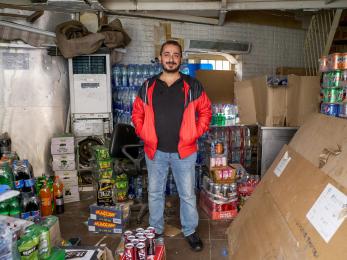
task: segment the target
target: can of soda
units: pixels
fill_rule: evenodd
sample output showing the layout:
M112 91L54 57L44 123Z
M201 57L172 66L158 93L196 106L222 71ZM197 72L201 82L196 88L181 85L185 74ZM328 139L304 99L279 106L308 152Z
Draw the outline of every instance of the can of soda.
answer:
M145 236L150 233L151 233L151 231L147 229L145 230L144 230L143 234L144 232L144 236Z
M227 184L223 184L221 188L221 192L223 197L226 198L228 197L229 185Z
M146 260L147 258L147 256L146 247L144 243L139 243L136 245L136 249L137 253L136 256L137 256L136 260Z
M147 242L148 246L147 247L147 251L148 255L155 255L155 237L154 233L150 233L152 234L147 234Z
M323 91L323 102L326 103L338 103L343 101L343 89L341 88L325 88L321 91Z
M124 232L123 235L124 241L128 238L126 237L133 235L133 232L129 230L128 230Z
M150 226L149 227L148 226L146 230L150 231L151 233L155 234L155 228Z
M222 157L222 166L227 166L227 158L226 157Z
M340 107L340 105L339 104L323 103L322 102L321 109L321 113L331 116L335 116L335 117L339 116L340 112L339 113Z
M140 243L144 243L146 248L146 253L148 249L148 242L146 237L145 236L143 237L138 238L139 242Z
M221 185L219 184L214 184L213 194L221 196L219 195L223 195L221 193Z
M144 231L144 229L142 228L138 228L134 231L136 231L136 233L143 233Z
M347 102L343 102L345 103L341 103L339 106L339 116L342 117L346 118L347 116Z
M134 239L132 239L131 242L133 244L136 246L139 242L140 241L136 238Z
M129 235L125 237L125 238L128 243L131 243L132 240L137 238L133 235Z
M134 244L130 243L126 243L124 249L124 255L126 260L133 260L137 259L135 257L135 248Z
M144 236L144 232L139 232L135 234L136 239L137 238L142 237Z

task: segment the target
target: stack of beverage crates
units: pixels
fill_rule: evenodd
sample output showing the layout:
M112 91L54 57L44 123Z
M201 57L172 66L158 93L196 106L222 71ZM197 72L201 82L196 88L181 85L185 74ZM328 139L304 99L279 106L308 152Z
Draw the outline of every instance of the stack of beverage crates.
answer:
M248 128L243 126L230 126L228 127L212 127L207 135L203 135L204 146L199 141L199 152L204 154L203 161L200 157L200 164L197 168L197 184L201 190L199 203L201 208L214 220L225 219L232 219L237 216L239 210L243 203L253 191L259 181L259 177L247 173L243 166L250 164L251 158L247 158L244 155L250 147L250 136ZM204 164L206 165L208 172L204 171ZM241 155L235 156L235 151Z
M127 222L129 211L129 205L125 203L119 203L127 200L128 180L126 175L122 174L115 176L113 173L113 163L110 157L108 149L106 146L98 145L91 147L92 153L92 162L94 170L93 171L95 182L97 186L97 203L90 206L90 216L88 220L88 230L93 232L102 233L122 233L124 227Z
M346 98L347 86L347 53L336 53L320 58L320 71L322 72L321 87L321 113L331 116L347 118L347 102Z
M118 234L123 232L128 222L130 211L130 203L117 203L113 206L101 206L94 204L90 206L90 215L88 221L88 230L92 232L108 234Z
M45 177L34 178L32 167L28 160L20 160L17 154L9 150L5 152L2 149L0 163L0 183L20 192L19 196L0 203L0 223L1 229L0 236L5 236L11 239L12 247L11 245L12 256L4 259L63 259L55 257L59 250L52 248L51 240L49 231L52 224L57 222L58 218L54 216L42 217L41 210L41 201L38 195L41 189L43 178L53 192L53 179ZM8 231L1 227L4 225L9 229L11 235L8 237ZM10 243L5 237L1 237L3 242ZM23 226L23 230L19 228Z
M127 200L128 184L128 180L126 174L122 174L116 175L114 174L112 157L110 157L108 147L101 145L91 146L92 152L92 161L94 178L97 188L97 204L100 206L113 206L117 202L122 202Z
M236 186L234 185L235 177L235 172L228 164L228 143L224 136L216 136L212 135L205 143L206 164L208 169L208 176L204 176L203 178L199 202L200 206L213 220L224 219L231 219L237 216L237 199ZM211 184L208 188L206 184L207 181Z
M52 162L52 166L55 176L59 177L63 184L64 202L65 203L75 202L80 200L80 197L78 183L78 177L76 168L75 157L75 144L74 136L66 134L62 134L56 136L51 139L51 152L53 160Z
M0 214L14 217L32 221L39 221L41 216L40 209L40 200L36 194L40 191L35 186L35 180L33 175L32 168L28 160L20 160L16 153L8 153L3 155L0 161L0 184L4 184L9 186L12 189L18 190L20 193L19 197L17 197L4 201L0 203Z
M131 64L127 65L123 64L116 64L112 69L112 89L113 111L113 115L114 123L122 123L131 124L132 105L137 95L139 89L143 84L146 80L158 74L163 70L160 64L156 63L157 64ZM183 74L189 74L189 69L187 64L182 64L180 70Z
M198 141L198 147L197 164L199 165L220 164L222 159L218 159L219 157L211 157L210 151L212 146L211 145L217 144L217 146L222 146L226 148L226 152L227 156L226 161L232 163L237 163L241 164L246 168L250 167L252 160L252 152L250 131L248 127L244 126L229 126L221 127L211 126L209 132L201 137Z
M8 260L15 259L36 259L59 260L65 259L65 255L64 250L53 247L58 244L51 238L50 230L53 222L58 222L57 217L52 216L41 219L40 224L34 224L30 221L9 217L0 216L0 259ZM11 254L7 255L5 259L2 254L4 251L3 245L6 245L10 250Z
M147 79L155 75L160 73L162 67L158 64L131 64L127 65L121 64L116 64L112 69L112 85L113 113L114 123L122 123L131 124L131 119L132 105L137 95L138 90Z

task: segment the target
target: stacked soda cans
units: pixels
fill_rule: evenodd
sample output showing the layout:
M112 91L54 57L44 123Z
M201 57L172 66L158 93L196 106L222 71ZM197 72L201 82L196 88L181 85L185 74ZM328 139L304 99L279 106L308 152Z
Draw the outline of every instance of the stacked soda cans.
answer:
M346 98L347 80L347 53L335 53L324 57L320 58L320 71L322 72L321 89L321 113L331 116L347 118L347 102Z
M155 255L155 229L152 227L148 227L146 230L142 228L137 228L134 232L129 230L124 232L123 236L124 242L124 255L126 260L146 260L148 256Z

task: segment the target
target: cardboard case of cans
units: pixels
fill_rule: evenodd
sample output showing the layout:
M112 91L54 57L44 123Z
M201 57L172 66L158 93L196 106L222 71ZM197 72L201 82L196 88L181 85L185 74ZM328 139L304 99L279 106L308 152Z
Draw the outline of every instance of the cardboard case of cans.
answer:
M347 53L335 53L324 57L320 58L320 71L322 72L321 87L321 113L332 116L347 118L347 102L346 98L347 86Z
M99 206L95 204L90 206L90 216L88 220L88 230L92 232L103 233L118 234L123 232L127 224L129 216L130 208L130 203L120 203L115 206Z
M215 182L213 178L205 175L203 178L199 201L199 205L212 220L232 219L237 216L238 212L250 195L251 195L259 181L259 176L248 174L241 164L230 164L228 168L232 169L234 178L231 182Z
M129 260L141 260L154 259L161 260L165 259L165 248L163 240L155 239L155 228L151 227L146 228L148 229L138 228L134 231L129 230L124 232L122 239L124 243L123 252L120 253L120 259Z

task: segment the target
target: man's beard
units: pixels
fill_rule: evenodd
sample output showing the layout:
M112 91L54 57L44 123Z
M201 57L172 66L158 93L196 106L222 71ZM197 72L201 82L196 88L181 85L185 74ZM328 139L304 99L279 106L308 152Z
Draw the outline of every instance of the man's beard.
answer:
M163 70L167 73L175 73L179 71L180 70L180 66L178 66L174 68L171 69L164 66L164 64L162 64L162 66ZM175 63L167 63L169 64L178 65Z

